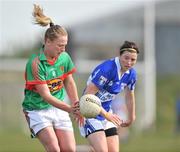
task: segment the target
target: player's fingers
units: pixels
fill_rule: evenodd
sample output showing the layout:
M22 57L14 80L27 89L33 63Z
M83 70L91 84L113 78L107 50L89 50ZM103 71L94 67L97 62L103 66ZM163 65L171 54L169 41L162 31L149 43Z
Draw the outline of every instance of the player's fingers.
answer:
M121 125L121 127L126 127L130 126L131 122L129 121L125 121L127 122L123 122Z
M122 124L122 120L116 115L113 115L115 121L118 127L119 126Z
M118 118L113 118L112 122L117 126L120 126L121 124L121 120L117 119Z
M79 105L73 105L72 107L75 109L80 109Z
M79 101L78 101L73 104L78 105L79 105Z
M121 127L127 127L130 126L126 123L123 123L122 122Z
M80 111L80 110L79 106L72 106L73 112L75 113Z
M85 118L81 117L79 119L79 124L80 126L84 126L84 122L85 124L84 120L84 119Z
M120 126L122 124L120 122L115 120L115 121L112 122L117 126Z

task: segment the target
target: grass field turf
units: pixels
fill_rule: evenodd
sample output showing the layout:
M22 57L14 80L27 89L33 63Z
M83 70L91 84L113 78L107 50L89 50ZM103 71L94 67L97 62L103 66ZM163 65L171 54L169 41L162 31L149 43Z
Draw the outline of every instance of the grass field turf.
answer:
M138 134L131 134L131 136L128 142L126 143L122 143L121 146L121 151L124 152L179 152L180 150L180 135L174 134L169 132L157 131L155 132L149 132ZM0 152L43 152L44 150L42 146L37 139L32 139L28 136L19 131L15 131L4 130L4 131L0 133ZM77 135L76 138L77 144L86 144L86 142L83 138L78 136ZM77 134L79 134L78 132L77 130Z
M146 131L139 133L131 131L129 139L127 143L121 143L121 151L124 152L180 152L180 134L174 133L175 125L175 98L177 93L180 89L180 76L170 76L172 77L160 78L157 79L157 113L156 128L153 130ZM9 101L10 107L6 102L2 103L1 113L0 120L0 152L43 152L44 150L42 146L37 139L32 139L20 129L20 123L23 123L17 114L19 114L20 100L18 104L10 101L13 101L11 96L7 96L5 98ZM80 137L79 132L75 124L75 133L77 144L87 144L87 141ZM22 83L17 81L13 81L10 78L7 82L12 81L9 87L16 89L16 84L13 83ZM7 86L6 82L9 74L1 81L2 86L6 86ZM0 90L4 92L2 93L8 95L8 89L6 90ZM5 118L5 112L8 114ZM11 92L11 95L14 93L16 92ZM19 80L18 76L16 80ZM12 77L12 73L10 76ZM5 87L2 89L6 89Z

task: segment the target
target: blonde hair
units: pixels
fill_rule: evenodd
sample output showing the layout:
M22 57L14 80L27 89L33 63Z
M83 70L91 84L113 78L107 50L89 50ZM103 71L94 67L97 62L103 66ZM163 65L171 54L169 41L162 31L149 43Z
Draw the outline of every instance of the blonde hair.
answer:
M32 14L34 18L34 23L44 27L45 26L50 25L50 27L46 30L45 35L45 43L47 39L50 39L52 41L59 37L60 36L66 36L68 35L66 30L64 29L66 28L64 28L59 25L54 25L54 23L53 23L51 18L44 15L43 10L39 5L34 4L34 9Z

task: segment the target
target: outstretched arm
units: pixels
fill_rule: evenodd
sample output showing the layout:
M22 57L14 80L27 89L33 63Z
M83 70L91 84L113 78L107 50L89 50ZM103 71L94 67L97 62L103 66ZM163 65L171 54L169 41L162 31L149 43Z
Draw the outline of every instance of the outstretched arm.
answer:
M84 120L79 111L79 99L76 85L72 75L73 74L69 75L68 76L64 81L64 85L69 98L71 102L72 106L74 110L73 112L75 117L74 118L81 126L84 122Z
M64 81L64 85L69 98L73 106L76 102L80 101L79 100L78 93L77 92L77 88L74 80L72 76L72 74L68 76Z
M47 85L48 84L40 84L35 86L36 90L45 101L54 106L58 108L68 112L71 113L72 111L71 105L70 107L69 105L65 103L60 101L60 100L53 96L51 94Z
M135 119L135 99L134 90L129 90L129 88L126 88L125 93L125 99L128 112L128 120L122 123L121 126L123 127L127 127L131 125L133 121L134 123Z

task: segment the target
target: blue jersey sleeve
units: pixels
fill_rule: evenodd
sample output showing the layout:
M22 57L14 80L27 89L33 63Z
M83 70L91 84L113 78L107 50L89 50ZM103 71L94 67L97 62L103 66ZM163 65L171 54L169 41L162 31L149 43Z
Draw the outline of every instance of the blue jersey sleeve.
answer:
M103 88L106 84L107 83L109 78L109 73L108 75L109 71L109 66L108 62L105 62L97 66L94 70L91 75L91 82L93 82L99 89L103 89Z

